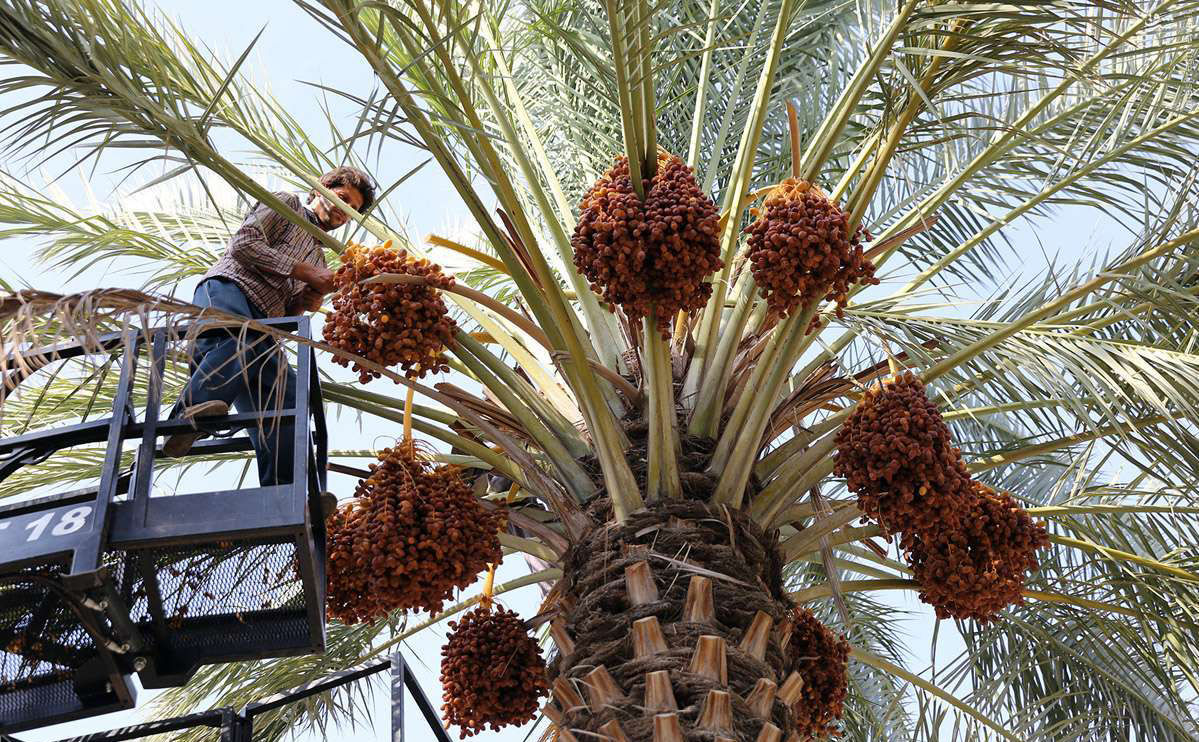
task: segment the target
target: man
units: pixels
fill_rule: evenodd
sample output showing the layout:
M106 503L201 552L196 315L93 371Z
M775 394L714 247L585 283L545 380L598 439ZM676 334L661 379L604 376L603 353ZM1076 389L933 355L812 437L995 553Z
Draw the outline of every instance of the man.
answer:
M333 272L326 267L321 242L266 205L257 204L233 236L223 256L203 277L195 292L193 304L254 319L289 316L319 309L324 296L333 290ZM282 350L264 334L229 332L197 339L191 361L192 374L172 414L190 419L228 415L231 404L241 413L291 408L295 403L296 373L282 358ZM270 419L248 430L256 453L260 485L265 487L292 482L294 423ZM369 175L359 169L343 166L322 175L320 182L356 211L363 212L374 203L375 186ZM327 232L346 224L347 215L314 189L305 205L298 194L277 194L288 207ZM185 455L203 433L192 430L169 437L162 448L167 457Z

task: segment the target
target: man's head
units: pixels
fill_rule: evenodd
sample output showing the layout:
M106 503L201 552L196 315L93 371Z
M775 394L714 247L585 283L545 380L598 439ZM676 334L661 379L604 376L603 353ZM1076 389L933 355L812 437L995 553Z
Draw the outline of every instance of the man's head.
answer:
M340 199L360 213L365 211L374 203L376 188L375 183L369 175L360 169L348 166L340 166L322 175L320 179L321 184L336 194ZM313 208L321 227L327 231L335 229L346 223L348 216L313 188L310 194L310 201L314 200Z

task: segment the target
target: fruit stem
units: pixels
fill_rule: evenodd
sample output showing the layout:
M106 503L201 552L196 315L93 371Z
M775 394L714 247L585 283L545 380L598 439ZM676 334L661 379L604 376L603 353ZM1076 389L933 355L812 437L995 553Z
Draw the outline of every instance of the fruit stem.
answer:
M488 572L486 576L479 602L480 606L490 611L493 603L494 587L494 579L496 568L496 563L488 563Z
M646 500L653 501L663 496L673 498L681 497L682 491L678 468L679 446L673 387L673 377L668 344L660 335L655 315L643 319L642 326L648 399L647 412L649 426L648 449L648 472L646 490Z
M796 178L800 178L801 168L801 149L800 132L798 120L798 113L795 105L792 100L787 100L786 106L790 139L791 169L792 176Z
M403 439L406 444L411 443L412 439L412 413L415 391L411 386L407 390L403 414Z
M897 379L900 373L899 365L885 337L880 336L880 340L887 358L888 369L890 374L891 380Z
M615 71L625 150L628 161L631 185L640 199L644 200L645 196L641 163L641 146L639 132L639 97L639 88L630 85L624 24L622 14L623 3L612 0L605 0L604 4L607 12L613 60L613 67Z

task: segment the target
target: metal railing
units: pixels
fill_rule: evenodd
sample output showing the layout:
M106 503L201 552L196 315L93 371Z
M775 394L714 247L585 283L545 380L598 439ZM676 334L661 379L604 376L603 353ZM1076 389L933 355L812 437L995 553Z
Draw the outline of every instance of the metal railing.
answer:
M152 735L203 727L219 730L219 742L252 742L255 719L265 713L389 670L391 674L391 741L396 742L413 742L430 739L429 732L437 742L452 742L433 706L412 674L402 654L397 652L387 659L356 666L304 685L296 687L250 704L239 710L225 707L179 717L165 719L59 740L59 742L116 742L141 739ZM405 696L411 696L427 728L411 736L406 736ZM14 738L0 736L0 742L20 742Z

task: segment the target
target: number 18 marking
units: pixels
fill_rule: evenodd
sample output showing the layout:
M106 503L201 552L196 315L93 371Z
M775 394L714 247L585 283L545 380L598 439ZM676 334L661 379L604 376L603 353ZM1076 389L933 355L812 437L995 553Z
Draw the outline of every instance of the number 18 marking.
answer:
M63 514L58 524L51 530L51 534L55 536L69 535L81 529L86 523L86 517L92 513L92 506L81 506L68 511ZM54 516L55 512L50 512L26 525L24 529L32 531L27 538L27 542L35 541L41 537ZM9 523L2 523L0 527L7 527Z

